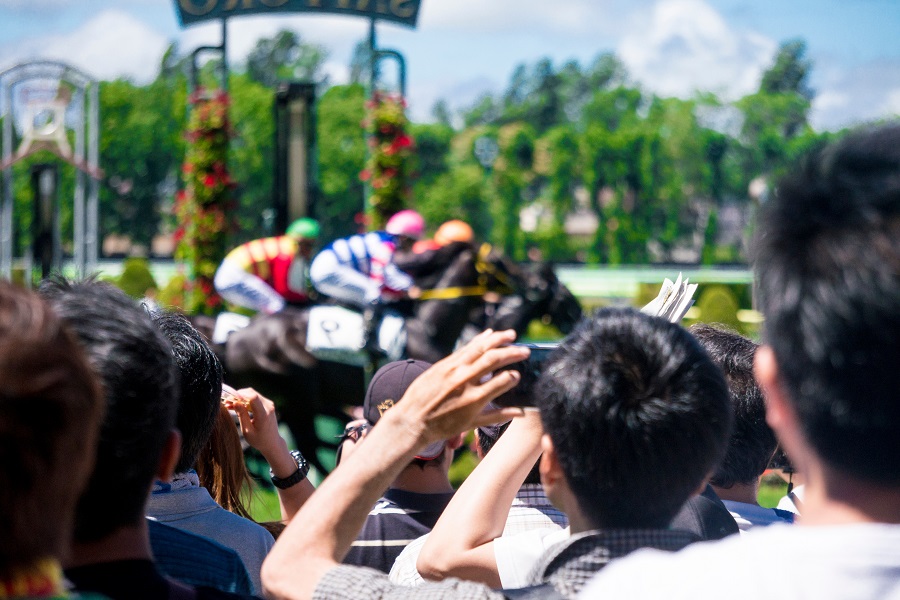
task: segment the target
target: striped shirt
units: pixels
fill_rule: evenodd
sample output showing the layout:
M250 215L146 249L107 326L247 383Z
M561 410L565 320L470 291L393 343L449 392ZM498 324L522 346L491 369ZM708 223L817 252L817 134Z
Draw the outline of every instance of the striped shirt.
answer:
M376 504L370 512L359 535L344 560L344 564L370 567L388 574L395 560L407 544L430 531L452 497L453 493L424 494L390 488Z
M395 248L394 237L382 231L378 231L337 239L324 249L333 253L340 264L351 268L382 284L386 288L399 291L408 289L412 284L412 280L407 274L402 272L391 262Z

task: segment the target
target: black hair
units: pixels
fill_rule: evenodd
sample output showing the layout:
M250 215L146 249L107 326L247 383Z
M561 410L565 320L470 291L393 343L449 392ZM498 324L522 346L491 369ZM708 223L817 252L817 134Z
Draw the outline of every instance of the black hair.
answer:
M897 400L900 326L900 124L854 131L835 144L818 149L805 158L793 174L780 181L773 200L765 209L754 249L760 306L765 315L764 340L773 348L782 381L808 441L819 457L833 468L870 482L893 486L900 485L900 404Z
M169 433L174 426L178 398L175 367L170 346L150 320L148 314L118 288L92 279L76 283L59 277L43 282L39 290L75 334L104 387L106 412L100 433L95 468L76 509L75 540L82 542L99 541L121 527L137 525L143 519L147 496Z
M478 427L476 438L482 456L486 456L496 443L500 436L504 434L509 427L511 421L497 425L482 427ZM541 484L539 467L540 459L538 459L524 480L523 484Z
M776 449L777 441L774 433L766 422L766 411L762 393L754 377L753 364L757 344L735 332L720 326L698 324L691 327L690 331L722 371L728 386L734 418L733 427L728 449L711 480L712 485L723 488L730 488L737 484L753 485L766 469Z
M176 473L185 472L193 468L202 449L208 442L215 424L221 399L223 374L222 365L207 342L183 315L161 311L152 314L153 321L172 346L173 353L180 377L180 399L176 422L182 436L181 456L176 467Z
M732 418L726 385L721 373L692 336L680 326L628 309L606 308L583 320L548 359L538 386L538 403L544 428L552 440L567 482L585 516L598 528L664 528L718 462L726 448Z
M7 579L17 571L34 566L35 561L49 557L62 558L66 554L72 530L76 502L86 484L93 465L94 448L102 414L102 394L99 382L77 342L58 316L35 293L0 280L0 580Z

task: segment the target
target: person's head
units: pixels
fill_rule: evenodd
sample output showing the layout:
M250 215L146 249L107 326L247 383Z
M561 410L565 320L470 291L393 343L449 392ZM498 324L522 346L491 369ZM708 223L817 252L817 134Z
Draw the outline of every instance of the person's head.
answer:
M378 370L372 378L364 398L363 411L366 420L370 426L375 426L383 414L398 402L415 379L432 366L429 362L418 360L408 359L389 363ZM439 441L428 445L417 454L413 463L421 467L436 466L441 463L440 459L445 457L448 446L453 450L460 445L462 441L455 441L449 445L447 441Z
M103 385L106 411L100 431L95 467L76 510L75 537L76 542L100 541L120 528L140 525L151 485L160 470L164 451L177 454L178 435L173 433L178 399L175 365L170 346L142 308L117 288L94 280L71 282L61 278L43 282L40 292L74 333Z
M413 210L408 209L397 212L386 222L385 231L395 237L400 247L406 249L411 249L414 242L422 238L425 230L425 222L423 217L417 212Z
M604 309L583 320L546 361L536 395L545 431L541 472L547 496L567 512L574 511L570 499L594 528L651 528L667 526L685 501L697 490L724 453L730 432L731 416L727 387L720 371L686 329L662 319L650 317L634 309Z
M520 375L520 381L515 387L501 395L492 402L488 407L513 406L534 406L535 387L538 380L538 374L531 361L527 360L508 365L504 370L516 370ZM475 430L475 435L477 446L477 453L480 459L484 458L508 428L511 421L499 424L480 427ZM528 484L535 484L540 483L539 460L529 473L524 482Z
M757 344L735 332L704 324L691 326L690 331L722 371L728 386L734 418L732 433L728 449L711 480L712 485L723 488L730 488L737 484L754 485L767 467L775 451L777 443L774 433L766 422L765 406L762 393L754 377L753 364Z
M6 282L0 282L0 448L0 580L40 559L65 556L71 538L75 505L87 481L94 458L94 447L102 413L102 392L98 381L76 340L46 303L35 294Z
M182 315L165 311L152 314L153 322L169 342L179 371L180 397L176 423L181 435L181 454L176 467L176 472L181 473L193 468L200 452L207 444L214 428L221 400L223 371L222 365L204 338Z
M434 242L440 246L444 246L453 242L472 243L474 240L474 233L472 229L468 224L461 220L455 219L443 223L436 231L434 237Z
M792 459L801 447L836 472L881 486L900 487L900 403L897 399L900 325L900 124L852 132L837 143L816 150L777 186L773 200L765 207L755 243L755 265L761 311L765 314L764 347L757 352L756 373L769 401L768 418Z
M286 231L286 235L291 236L297 241L300 255L305 258L310 258L316 242L320 234L320 226L318 222L311 218L305 217L293 221L288 227Z

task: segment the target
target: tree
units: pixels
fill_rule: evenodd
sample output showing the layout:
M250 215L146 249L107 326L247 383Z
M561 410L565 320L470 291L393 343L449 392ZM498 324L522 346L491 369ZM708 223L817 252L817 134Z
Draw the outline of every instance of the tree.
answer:
M363 214L363 183L358 179L366 160L366 144L365 133L361 124L365 116L365 88L357 84L342 86L334 86L325 92L318 103L319 179L322 196L318 215L323 227L322 239L331 239L356 233L359 225L351 216Z
M251 79L268 87L274 87L279 80L292 80L315 81L320 79L322 67L327 56L327 52L322 46L304 43L296 33L286 30L281 30L272 38L263 38L258 40L254 48L248 55L246 67L247 73Z
M806 50L806 42L798 39L782 43L772 65L763 75L760 86L760 91L770 94L791 93L796 93L810 101L814 98L814 92L808 85L808 77L812 67L812 62L805 58Z

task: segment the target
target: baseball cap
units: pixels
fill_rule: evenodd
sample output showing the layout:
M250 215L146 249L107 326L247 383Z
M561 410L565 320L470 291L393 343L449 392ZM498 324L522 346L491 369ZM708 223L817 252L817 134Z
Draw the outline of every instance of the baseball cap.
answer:
M380 418L386 411L397 403L414 380L432 365L425 361L409 359L389 363L378 370L373 377L366 393L363 406L364 416L371 425L375 425ZM442 454L446 442L442 440L429 445L417 454L415 458L423 460L434 460Z

